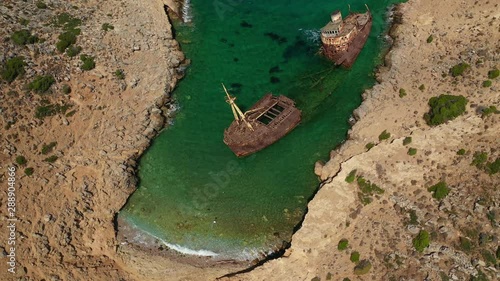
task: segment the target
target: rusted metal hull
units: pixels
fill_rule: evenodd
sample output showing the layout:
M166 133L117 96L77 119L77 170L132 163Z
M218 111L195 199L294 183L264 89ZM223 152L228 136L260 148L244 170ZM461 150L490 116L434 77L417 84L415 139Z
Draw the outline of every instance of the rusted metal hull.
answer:
M354 63L357 57L361 51L363 47L366 42L372 27L372 17L370 16L369 20L365 25L361 27L358 33L349 45L348 49L345 51L336 51L332 45L322 44L322 49L321 51L324 56L335 63L337 65L341 65L349 69Z
M224 131L224 142L234 153L237 157L243 157L251 154L263 149L279 140L295 128L301 122L301 111L296 108L292 100L284 96L275 97L271 94L267 94L253 106L250 110L257 110L249 115L248 119L252 126L253 130L249 128L243 122L233 121L231 125ZM269 123L265 124L263 118L270 115L274 117Z

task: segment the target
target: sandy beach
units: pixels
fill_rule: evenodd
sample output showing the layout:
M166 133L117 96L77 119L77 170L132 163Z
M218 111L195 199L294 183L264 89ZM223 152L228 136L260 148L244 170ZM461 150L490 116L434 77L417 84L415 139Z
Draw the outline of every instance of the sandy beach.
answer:
M216 280L348 280L459 280L468 280L473 276L488 276L489 280L499 279L498 254L499 174L490 175L472 164L479 152L486 153L489 163L499 158L499 114L484 114L484 108L500 105L500 78L491 79L491 86L484 87L489 71L499 68L500 51L499 8L495 1L478 1L474 3L446 0L437 3L429 0L412 0L398 7L397 25L390 31L395 43L377 74L378 84L364 93L364 102L353 114L356 120L345 143L331 152L329 161L310 168L322 181L321 188L311 202L301 228L294 234L290 247L283 257L269 261L248 272L238 272L244 268L230 265L209 266L147 252L131 245L121 244L116 235L115 217L136 187L135 169L137 159L173 114L171 93L182 74L185 58L172 34L172 29L163 4L176 5L171 1L88 1L77 5L78 11L63 1L47 1L50 8L40 11L34 4L7 0L0 5L0 36L5 39L13 29L19 29L20 11L33 16L28 26L46 41L34 47L19 48L7 41L1 43L0 63L14 54L25 56L28 67L23 79L30 80L36 75L53 74L56 81L50 99L53 104L71 104L72 115L59 114L43 119L34 118L33 104L42 104L43 96L23 93L24 83L18 79L11 84L1 83L2 115L0 166L5 172L21 154L28 160L17 172L17 268L15 276L8 272L6 262L0 266L0 280ZM84 19L78 41L84 52L95 56L96 68L82 72L79 60L57 53L54 46L59 31L44 25L46 19L61 11L70 11ZM429 99L444 93L466 96L468 103L464 114L442 125L429 127L422 116L429 111ZM354 170L359 175L382 188L385 192L372 196L370 205L361 204L357 183L347 183L346 178ZM437 201L427 189L442 180L451 189L444 199ZM430 234L430 245L420 253L411 243L423 229ZM355 251L372 266L364 275L358 275L351 257ZM463 61L470 66L463 75L452 77L449 69ZM1 228L6 229L8 216L4 212L6 199L3 193L0 197L2 212ZM0 252L5 259L10 249L2 239ZM339 251L338 246L340 239L348 239L348 248ZM49 154L42 153L42 148L52 142L56 143ZM125 78L119 80L113 73L122 68ZM64 83L72 88L68 95L61 90ZM29 176L22 170L31 166L35 171ZM114 29L106 32L101 26L110 23ZM387 139L379 139L383 130L391 134ZM45 160L52 155L59 157L51 163ZM7 183L7 175L2 175L1 184ZM409 156L409 149L417 152Z

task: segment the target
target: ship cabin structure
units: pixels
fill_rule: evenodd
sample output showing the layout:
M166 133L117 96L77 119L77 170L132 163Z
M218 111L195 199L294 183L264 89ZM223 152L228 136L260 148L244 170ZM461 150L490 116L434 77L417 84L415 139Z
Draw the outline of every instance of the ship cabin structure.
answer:
M331 14L331 21L327 23L328 24L321 29L321 40L323 45L333 49L334 52L344 52L348 50L350 43L356 36L361 29L358 27L365 25L369 19L369 15L365 14L355 17L348 17L344 20L343 20L341 12L337 10Z

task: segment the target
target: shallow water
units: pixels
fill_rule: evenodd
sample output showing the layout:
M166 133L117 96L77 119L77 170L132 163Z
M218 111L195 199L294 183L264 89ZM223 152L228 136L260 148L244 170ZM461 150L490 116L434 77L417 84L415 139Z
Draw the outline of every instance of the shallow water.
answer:
M140 185L120 214L121 218L182 251L189 249L204 255L217 255L222 258L253 259L290 239L293 229L303 218L307 203L317 188L319 182L313 171L315 161L328 159L329 151L345 139L350 113L360 104L362 92L374 84L373 70L381 61L382 50L387 47L382 34L387 27L386 18L388 6L395 0L351 1L352 11L364 11L366 1L373 13L374 21L370 37L353 68L349 70L336 68L316 54L319 46L319 29L328 22L330 12L340 8L345 16L349 9L344 1L296 1L286 0L266 1L192 0L190 9L183 10L191 19L190 23L175 23L176 37L186 55L193 62L174 94L180 108L172 125L161 133L141 159L139 169ZM244 110L250 107L267 92L286 95L294 99L303 113L303 121L296 129L273 145L247 158L238 159L222 141L224 129L233 121L232 111L225 101L222 81L237 98L237 104Z

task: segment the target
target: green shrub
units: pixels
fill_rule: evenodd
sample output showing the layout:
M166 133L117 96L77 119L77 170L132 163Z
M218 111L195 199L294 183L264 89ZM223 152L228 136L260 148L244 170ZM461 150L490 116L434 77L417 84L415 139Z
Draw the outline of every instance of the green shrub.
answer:
M409 148L408 152L406 153L411 156L412 156L416 155L417 151L417 149L415 148Z
M80 33L80 29L71 29L73 30L69 30L62 33L58 36L59 42L56 43L56 47L60 53L62 53L70 46L76 43L77 37Z
M403 145L405 145L405 146L411 143L412 141L412 137L406 137L403 141Z
M1 71L1 77L9 83L13 82L18 76L24 74L25 72L24 65L25 67L24 57L20 56L18 56L7 60L4 66Z
M348 245L348 240L346 239L341 239L338 243L338 248L337 246L338 250L340 250L341 251L347 249Z
M44 161L48 162L49 163L53 163L59 158L55 155L53 155L49 157L44 159Z
M478 268L478 272L477 276L473 276L471 275L470 281L489 281L489 280L486 274L485 274L479 269Z
M431 43L432 42L434 38L433 35L431 35L427 38L426 42L429 43Z
M417 88L421 91L424 91L425 90L425 86L426 85L422 84Z
M367 143L365 146L365 147L367 150L368 151L374 147L376 145L374 143L370 142L371 143Z
M332 279L332 275L329 271L326 276L326 280L331 280Z
M481 253L483 257L487 264L488 265L495 265L496 263L496 258L494 254L488 250L482 250Z
M16 159L15 158L17 164L20 165L25 165L27 163L27 159L23 156L17 156Z
M432 197L438 200L440 200L446 197L449 193L450 189L448 188L446 183L442 181L428 188L428 191L432 193Z
M70 57L74 57L78 55L81 51L82 49L83 48L79 46L69 45L66 50L66 54Z
M490 80L485 80L484 82L483 80L482 86L485 87L491 87L492 85L492 81Z
M345 278L341 281L352 281L350 279L346 277L347 278Z
M63 94L67 94L66 95L71 93L71 87L69 85L65 84L62 86L62 90Z
M424 115L425 122L431 126L442 124L459 116L465 112L468 101L464 96L445 95L443 94L438 97L432 97L428 103L430 107L430 111Z
M354 182L356 175L357 170L355 169L356 170L352 170L349 174L345 179L345 181L348 183L350 183Z
M350 260L355 263L358 263L360 258L360 253L356 251L355 251L353 252L352 252L350 256Z
M113 30L114 28L114 26L108 23L104 23L102 26L102 30L106 31L106 32L110 30Z
M488 73L488 78L490 79L494 79L500 76L500 70L498 69L493 69L494 70L490 70Z
M320 278L316 276L317 277L312 278L311 281L321 281L321 279Z
M465 149L461 149L457 151L457 155L461 155L459 156L465 155L466 151Z
M499 259L500 259L500 246L498 246L496 252L496 258Z
M415 249L419 252L423 252L425 248L427 248L430 244L430 237L428 232L424 230L421 230L417 236L413 239L413 245Z
M36 3L36 7L40 9L46 9L48 7L43 1L39 1L37 2Z
M34 91L40 94L47 92L53 83L55 83L55 79L50 75L45 75L47 76L37 76L28 86L29 89Z
M67 13L62 13L60 14L59 14L53 19L52 24L56 27L63 27L63 30L77 30L77 27L80 26L82 21L80 19L76 18L71 15Z
M370 270L372 266L370 261L366 260L362 260L355 266L354 270L354 274L358 275L362 275L367 274Z
M29 24L30 20L23 18L21 18L18 20L19 24L20 24L24 26L27 26Z
M460 249L465 252L470 252L472 250L473 246L471 242L468 238L464 237L459 237Z
M24 30L16 31L11 35L11 38L15 44L22 46L29 44L33 44L37 42L38 42L38 37L32 35L30 31L26 29L22 29Z
M407 95L406 91L404 91L406 90L401 88L399 91L399 97L402 98Z
M45 155L53 151L53 149L57 144L57 142L52 142L48 144L44 144L42 147L41 153L44 155Z
M415 210L414 211L413 209L408 212L410 217L410 220L408 221L408 225L418 225L418 217Z
M452 77L456 77L462 75L463 75L464 72L470 68L470 65L464 62L463 62L456 65L451 68L450 69L450 75L451 73Z
M482 117L485 117L492 114L499 114L500 112L495 106L491 106L482 110Z
M25 169L24 170L25 175L30 176L33 174L34 170L34 169L30 167Z
M40 119L58 114L59 113L65 114L66 112L72 105L66 104L62 105L56 104L52 104L48 103L50 104L40 105L42 106L37 106L35 112L35 117Z
M123 71L124 70L118 69L114 72L115 78L116 76L119 80L123 80L125 77L125 75Z
M486 165L486 172L491 175L498 173L500 169L500 158L498 158L493 162L488 162Z
M473 156L473 160L471 164L471 165L475 166L480 169L483 168L485 163L487 162L488 156L486 152L475 152Z
M80 56L80 58L83 63L82 67L81 65L82 70L88 71L94 69L95 67L94 57L90 56L84 54Z
M378 138L380 142L381 141L382 141L390 138L391 136L390 132L389 134L385 129L379 136Z

